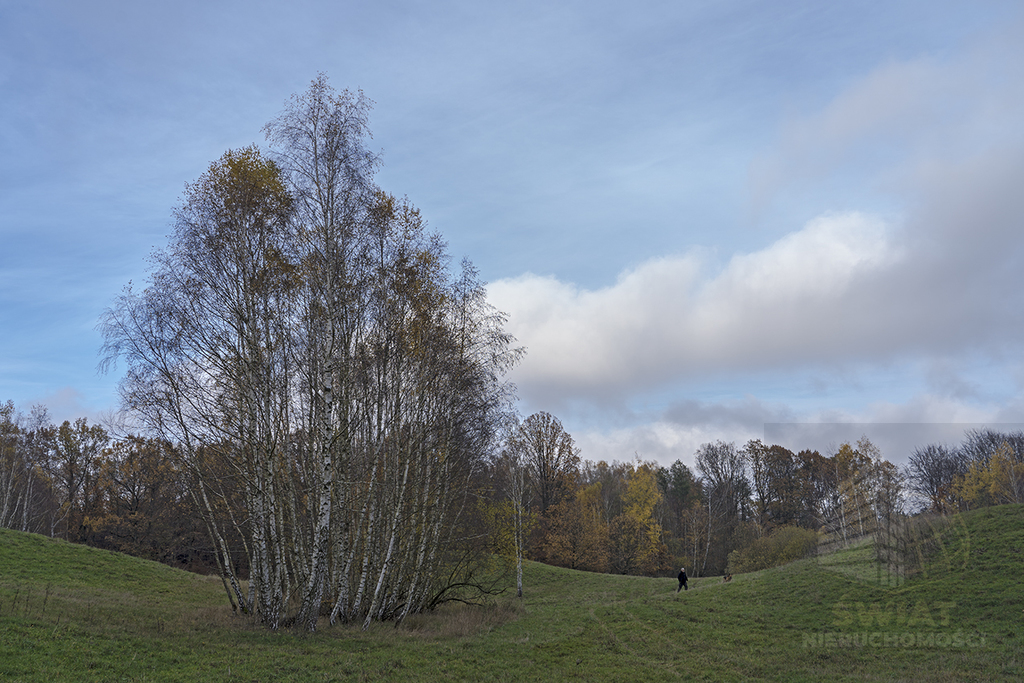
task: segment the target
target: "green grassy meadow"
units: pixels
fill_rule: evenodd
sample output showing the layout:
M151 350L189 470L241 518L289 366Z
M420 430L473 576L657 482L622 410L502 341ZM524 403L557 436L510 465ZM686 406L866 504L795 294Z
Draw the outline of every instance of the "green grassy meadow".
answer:
M219 579L182 572L159 564L37 536L0 529L0 680L23 681L551 681L783 680L788 681L989 681L1024 679L1024 591L1020 590L1024 555L1024 506L1002 506L969 513L935 529L938 541L922 572L908 581L889 576L874 562L867 544L758 573L738 575L727 585L718 577L690 579L690 590L677 595L675 578L648 578L591 574L530 563L525 569L525 600L502 597L484 607L453 607L408 619L401 628L377 623L366 632L352 627L323 627L318 633L267 632L231 614Z

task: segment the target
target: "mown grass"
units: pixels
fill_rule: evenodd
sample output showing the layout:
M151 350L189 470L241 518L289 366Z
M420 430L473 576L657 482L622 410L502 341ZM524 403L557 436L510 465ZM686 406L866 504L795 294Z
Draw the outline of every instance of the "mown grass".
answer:
M400 629L377 623L366 632L350 627L324 628L314 635L290 631L268 633L231 614L218 579L187 574L155 563L0 529L0 679L32 681L465 681L635 680L936 681L1021 680L1024 676L1024 607L1019 578L1024 558L1024 505L981 510L936 527L937 543L923 573L909 580L893 580L873 562L870 547L863 545L774 569L738 576L726 585L718 578L692 578L689 591L676 594L676 580L591 574L532 564L526 565L524 601L501 597L484 608L452 607L409 619Z

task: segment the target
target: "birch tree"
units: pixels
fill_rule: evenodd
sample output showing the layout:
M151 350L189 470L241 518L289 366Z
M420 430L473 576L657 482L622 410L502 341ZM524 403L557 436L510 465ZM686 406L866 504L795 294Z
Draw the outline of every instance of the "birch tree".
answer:
M515 563L516 585L517 597L522 598L523 592L522 566L525 553L525 541L532 527L533 516L528 512L527 503L526 466L518 449L503 448L493 467L501 498L497 508L501 511L496 515L495 526L499 535L509 541L500 545L510 547Z

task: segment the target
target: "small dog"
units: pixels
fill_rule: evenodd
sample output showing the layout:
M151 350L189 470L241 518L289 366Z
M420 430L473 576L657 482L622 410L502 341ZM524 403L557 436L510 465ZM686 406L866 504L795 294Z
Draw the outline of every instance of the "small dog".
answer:
M732 575L733 574L729 573L723 577L723 583L726 583L731 581L732 579Z

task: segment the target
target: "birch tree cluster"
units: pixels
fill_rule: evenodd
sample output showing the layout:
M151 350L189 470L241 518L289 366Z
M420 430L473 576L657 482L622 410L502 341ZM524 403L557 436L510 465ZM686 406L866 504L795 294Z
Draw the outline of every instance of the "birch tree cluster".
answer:
M374 620L400 619L462 594L473 583L484 541L475 501L497 430L511 410L511 391L503 376L519 355L470 263L453 275L442 239L429 231L416 207L377 188L374 178L380 159L368 147L370 102L360 93L334 91L322 74L264 128L269 152L253 146L227 152L185 190L168 246L154 255L152 275L142 292L128 288L104 316L105 359L126 366L120 389L124 405L144 427L175 444L188 475L190 493L217 550L219 568L233 606L273 629L292 623L313 631L321 619L369 624Z

